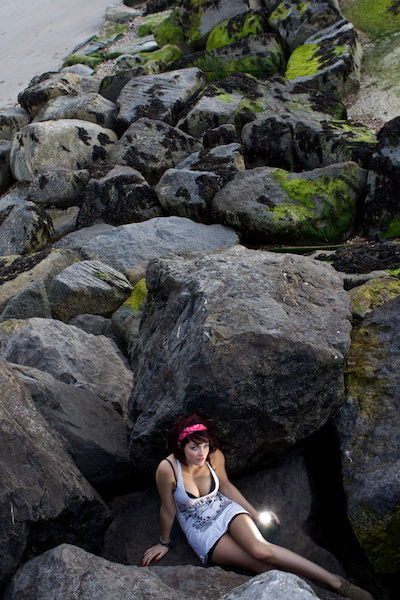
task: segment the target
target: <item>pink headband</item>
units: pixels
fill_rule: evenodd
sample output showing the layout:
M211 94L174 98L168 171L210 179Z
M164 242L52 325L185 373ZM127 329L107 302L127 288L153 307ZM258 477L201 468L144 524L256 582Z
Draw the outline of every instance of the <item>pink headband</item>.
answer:
M180 441L192 433L199 431L206 431L207 429L206 425L200 424L194 424L196 425L189 426L183 429L179 435L178 441Z

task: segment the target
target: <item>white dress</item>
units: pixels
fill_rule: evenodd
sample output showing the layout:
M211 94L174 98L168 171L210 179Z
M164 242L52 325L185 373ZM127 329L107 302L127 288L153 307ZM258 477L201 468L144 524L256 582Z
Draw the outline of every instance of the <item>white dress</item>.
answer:
M208 554L219 539L227 530L232 519L239 514L250 514L242 506L223 495L219 490L219 478L209 463L206 463L211 473L215 483L215 487L209 494L196 498L190 497L185 490L183 482L181 464L177 459L178 473L177 486L173 494L177 511L177 519L191 546L203 563L207 562Z

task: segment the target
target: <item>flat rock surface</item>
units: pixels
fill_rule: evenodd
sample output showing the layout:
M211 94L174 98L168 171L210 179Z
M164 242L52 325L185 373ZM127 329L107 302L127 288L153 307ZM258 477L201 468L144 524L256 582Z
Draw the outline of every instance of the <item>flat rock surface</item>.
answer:
M235 233L230 229L220 225L202 225L185 218L177 217L165 217L118 227L108 233L98 236L83 246L81 252L83 257L87 259L98 259L120 271L133 283L142 278L149 261L156 258L222 250L237 243L238 239Z

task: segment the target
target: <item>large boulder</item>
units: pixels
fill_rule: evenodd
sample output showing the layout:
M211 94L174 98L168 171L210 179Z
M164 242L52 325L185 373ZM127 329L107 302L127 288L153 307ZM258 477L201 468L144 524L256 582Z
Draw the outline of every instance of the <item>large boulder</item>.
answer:
M0 583L2 587L20 564L22 560L67 540L98 552L107 517L107 508L76 467L57 439L50 433L48 425L36 408L28 391L5 361L0 361L0 383L2 392L0 428L0 470L1 474L0 513L1 532L0 541L1 556L0 569Z
M90 180L86 189L82 205L77 220L77 226L81 228L93 226L96 219L100 218L113 225L119 225L147 220L161 215L161 208L156 194L139 172L128 166L117 165L103 177Z
M370 233L384 239L391 238L396 238L400 236L400 211L398 201L398 192L400 181L400 117L396 117L384 125L378 134L378 143L372 157L368 179L369 190L365 201L366 211L366 222Z
M151 470L165 451L162 444L163 433L177 415L197 409L206 413L222 426L222 438L232 469L238 471L255 467L320 428L344 401L343 364L350 340L349 302L340 277L327 265L302 257L236 248L199 258L155 261L149 266L147 274L148 299L132 361L135 379L130 402L130 413L136 421L131 438L131 456L144 470Z
M28 199L36 204L45 207L49 207L54 206L58 208L67 208L73 206L81 205L83 195L90 176L88 169L74 170L62 168L54 168L52 169L39 169L37 175L30 181Z
M148 262L157 258L201 253L220 250L231 247L238 242L238 237L231 229L220 225L202 225L185 218L175 217L162 217L139 223L135 223L118 227L102 235L97 236L83 246L81 252L83 258L100 260L120 271L133 283L144 277Z
M43 121L63 119L76 119L96 123L108 129L113 129L116 111L116 106L113 102L94 92L83 93L76 96L61 96L50 101L45 106L36 116L35 121Z
M268 22L272 29L277 32L286 43L290 51L301 45L311 36L318 33L321 30L339 21L343 18L337 7L329 0L308 0L304 2L293 2L293 0L283 0L271 14Z
M103 97L115 103L124 86L132 79L137 76L146 74L143 68L136 66L137 67L123 69L114 74L104 77L101 82L99 92Z
M22 127L30 122L30 117L28 113L21 107L7 107L5 108L0 108L0 139L4 139L11 140L16 132Z
M31 256L25 257L13 257L8 267L3 270L0 289L0 310L4 309L8 301L14 296L39 279L43 280L47 291L53 278L53 277L79 258L76 253L67 249L68 250L57 250L50 253L43 251Z
M80 75L75 73L55 72L49 72L33 78L26 89L21 92L18 96L18 100L22 107L32 115L35 115L39 109L52 99L64 95L74 95L85 92L97 92L98 84L96 79Z
M217 192L212 201L212 215L214 222L219 222L239 230L242 238L255 243L335 243L347 238L353 229L358 215L358 206L365 196L367 172L355 163L347 162L300 173L289 173L281 169L264 167L238 172L233 179Z
M91 122L74 119L59 119L61 120L32 123L22 128L14 137L10 160L12 173L18 181L32 181L40 169L62 168L75 170L93 166L98 160L106 160L111 146L117 139L116 133Z
M264 33L256 36L251 37L211 50L200 51L177 60L172 64L173 68L180 69L190 67L196 67L205 73L209 81L217 81L237 72L245 72L255 77L266 78L282 71L284 64L283 48L273 33Z
M56 320L39 318L31 318L26 320L9 320L0 324L0 356L11 362L36 368L46 372L63 382L93 392L106 404L120 413L125 413L128 399L132 384L132 373L127 367L123 357L114 343L104 336L93 336L75 327Z
M115 229L115 227L106 223L100 222L88 227L87 227L71 232L61 239L54 243L53 248L58 249L68 249L74 251L79 252L83 246L95 237Z
M255 119L248 123L243 127L241 135L248 166L275 166L291 171L301 171L350 160L356 162L363 168L368 169L376 141L375 133L370 129L362 124L340 119L333 119L329 116L318 111L309 111L301 105L291 111L286 111L278 113L274 110L268 110L258 113Z
M207 37L206 50L211 50L220 47L225 46L243 39L261 34L268 29L267 16L265 11L257 11L252 10L239 14L216 25Z
M173 169L166 171L155 188L160 202L166 213L187 217L203 222L211 222L211 204L214 194L233 178L237 172L246 169L240 144L233 143L192 154L180 163Z
M136 120L141 117L161 120L173 125L179 120L181 110L199 94L204 87L206 79L204 74L198 68L188 68L155 75L139 76L132 79L125 85L118 97L117 104L118 108L117 123L120 130L124 131Z
M318 89L328 94L341 98L356 90L359 84L361 60L361 48L357 32L352 24L343 19L309 37L303 44L294 50L288 61L286 73L286 78L296 85Z
M20 569L6 590L4 600L73 600L79 598L95 598L103 600L137 600L141 598L151 600L216 600L223 594L247 580L245 576L227 572L217 567L211 569L187 567L168 568L164 567L150 568L117 564L68 544L62 544L27 563Z
M10 364L19 379L23 382L29 391L36 407L46 420L54 435L59 438L66 451L87 480L100 492L110 491L115 492L119 485L128 481L134 474L128 451L129 428L125 419L104 403L92 391L63 383L48 373L31 367Z
M127 165L137 170L151 183L157 183L161 176L168 168L172 168L190 154L202 149L201 143L186 133L159 120L143 117L132 123L119 141L115 144L111 153L111 159L114 164Z
M52 221L48 214L40 207L31 202L27 202L23 205L19 206L12 206L0 212L0 255L25 254L35 252L42 249L49 241L54 231Z
M124 275L100 261L81 261L70 266L54 277L49 290L49 300L54 318L67 322L79 314L85 313L109 316L124 302L131 292L132 287Z
M378 573L398 574L400 570L400 482L399 478L400 446L399 430L400 422L400 393L398 330L400 323L400 297L397 297L368 314L353 335L348 362L347 379L348 400L340 412L336 420L341 445L344 488L346 494L348 515L354 532L366 556Z
M51 318L51 310L45 286L42 279L38 279L30 285L19 292L12 298L8 302L4 310L0 315L0 322L10 319L24 319L34 317Z

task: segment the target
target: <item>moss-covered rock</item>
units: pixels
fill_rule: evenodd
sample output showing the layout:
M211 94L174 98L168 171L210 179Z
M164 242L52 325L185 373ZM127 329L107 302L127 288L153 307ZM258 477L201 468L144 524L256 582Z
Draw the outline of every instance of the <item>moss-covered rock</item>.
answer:
M171 44L167 44L158 50L151 52L145 52L139 53L135 56L145 68L147 72L151 72L155 73L164 70L167 65L178 59L182 56L182 52L179 47Z
M159 46L161 47L168 44L173 44L180 47L183 46L185 37L184 33L184 29L181 23L181 11L177 10L172 11L168 17L159 23L152 27L152 31L155 39Z
M206 50L212 50L219 47L224 46L248 37L253 37L262 33L267 30L267 22L265 13L260 11L250 11L236 16L219 24L212 30L208 36L206 46Z
M400 484L398 474L398 466L400 458L400 439L398 434L400 423L400 385L398 333L400 322L400 297L398 296L370 313L354 332L347 366L347 402L338 415L336 422L341 444L343 478L349 519L355 534L367 558L377 572L389 574L400 573Z
M358 36L352 24L342 19L333 25L308 38L305 43L294 50L289 59L285 76L294 83L315 88L329 94L333 94L339 98L343 98L358 87L361 56L361 51Z
M269 18L269 24L286 42L291 51L302 44L312 35L342 19L340 12L335 8L329 0L320 0L316 1L304 0L283 0L272 13Z
M173 64L173 68L177 69L189 66L194 66L202 70L206 74L208 81L217 81L237 72L247 73L262 78L269 77L282 70L284 61L282 47L272 34L262 34L214 50L198 52L187 56Z
M400 279L393 277L389 277L386 279L377 279L371 280L362 285L352 289L349 293L351 298L352 310L353 315L361 318L365 317L368 313L396 297L400 295Z
M332 243L340 241L348 236L355 221L357 202L364 193L367 173L354 163L349 162L301 173L289 173L285 170L262 167L238 173L233 180L215 195L212 204L212 215L216 221L239 229L241 237L250 242L259 243Z
M396 32L400 30L400 7L397 0L355 0L352 2L344 2L342 8L343 14L358 28L374 37L381 36L390 33Z
M160 25L164 21L168 19L171 13L171 10L168 10L148 15L144 18L138 29L138 37L146 36L153 33L156 27Z

